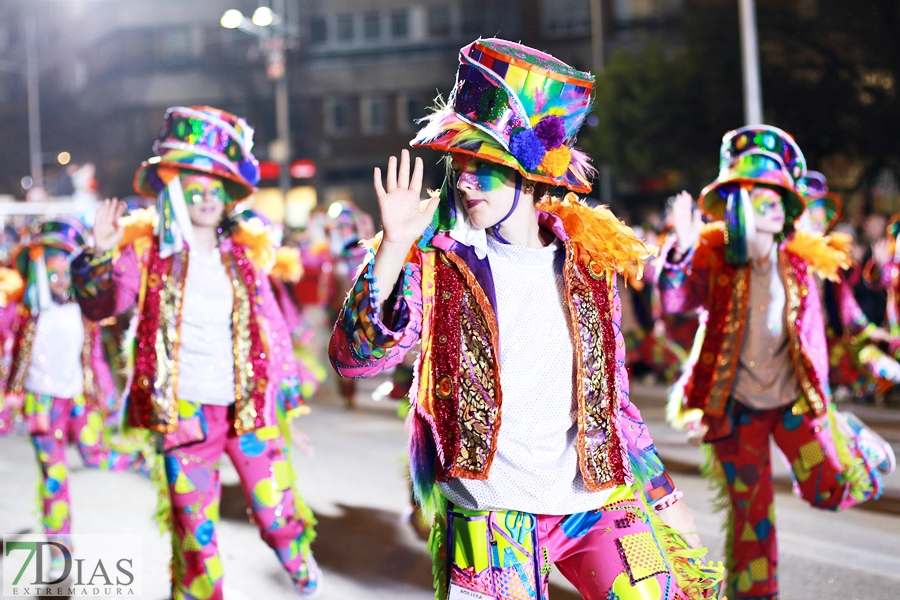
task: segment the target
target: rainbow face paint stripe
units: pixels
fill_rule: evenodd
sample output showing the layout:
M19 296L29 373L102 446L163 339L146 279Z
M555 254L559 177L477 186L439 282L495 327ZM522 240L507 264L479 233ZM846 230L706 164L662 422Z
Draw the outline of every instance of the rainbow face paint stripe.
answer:
M464 165L454 162L454 172L458 173L457 186L465 182L484 192L492 192L502 189L511 179L512 171L508 168L488 162L473 160L468 160Z

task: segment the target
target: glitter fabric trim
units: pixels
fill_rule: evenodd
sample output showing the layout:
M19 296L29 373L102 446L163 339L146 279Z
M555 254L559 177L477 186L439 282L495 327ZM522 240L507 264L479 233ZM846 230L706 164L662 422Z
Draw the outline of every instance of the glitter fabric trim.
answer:
M576 385L576 397L578 405L578 446L580 467L587 489L595 491L624 483L625 472L621 454L622 441L615 426L615 421L618 417L619 390L616 378L616 361L615 334L612 324L612 308L610 300L610 289L604 272L599 278L591 273L582 273L574 263L572 242L566 242L567 261L564 270L568 309L570 313L574 340L580 340L574 346L576 363L581 373Z
M232 244L231 253L223 252L222 256L227 269L232 272L232 283L235 300L233 313L236 396L235 419L235 428L238 434L243 434L263 426L263 417L268 376L267 350L262 337L259 318L261 299L258 276L250 260L246 255L244 247L239 244Z
M822 384L808 356L808 352L803 346L803 342L799 331L805 315L809 293L809 269L807 263L795 254L783 251L779 256L785 283L787 299L786 319L789 337L789 345L797 378L804 395L817 415L825 414L828 401L822 390Z
M707 329L686 395L687 408L699 408L714 416L723 416L731 387L743 336L743 328L749 296L749 269L745 267L734 267L719 261L718 268L710 271L710 294L707 308L709 312Z
M458 379L459 385L456 402L456 413L458 432L458 451L450 471L450 476L471 479L486 479L497 448L497 438L502 419L502 391L500 382L499 333L492 305L472 272L463 260L452 252L440 252L441 256L453 264L466 284L462 286L458 333L461 367ZM440 321L442 314L435 317Z
M83 374L83 394L88 398L95 401L101 400L102 395L99 389L92 361L93 350L93 346L95 335L99 335L99 325L83 319L84 337L81 354Z
M434 315L433 325L430 381L434 386L426 391L431 401L430 411L434 418L442 461L438 466L437 481L449 481L451 477L449 472L456 460L459 448L456 393L459 389L460 343L459 323L463 289L462 278L445 257L443 252L438 252L440 257L434 261L435 274Z
M738 363L738 358L742 345L744 327L749 299L749 289L750 269L746 267L738 267L734 269L733 284L733 292L728 303L727 313L721 326L721 343L717 357L715 370L706 407L707 412L714 415L719 415L723 414L731 389Z
M32 317L29 310L22 305L18 305L17 324L17 330L13 347L12 362L7 389L9 393L20 394L24 393L24 384L31 361L31 356L37 322L37 317Z

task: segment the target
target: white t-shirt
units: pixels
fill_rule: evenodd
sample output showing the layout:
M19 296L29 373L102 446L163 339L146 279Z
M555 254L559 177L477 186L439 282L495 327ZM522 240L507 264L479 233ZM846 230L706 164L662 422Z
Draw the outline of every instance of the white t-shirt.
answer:
M602 506L612 491L592 492L587 490L578 466L577 441L577 407L574 384L574 357L562 273L566 253L559 241L541 249L504 245L488 236L487 252L496 292L500 346L502 401L500 429L495 457L487 480L456 479L440 486L448 499L460 507L473 510L518 510L537 514L564 515L592 510Z
M32 348L31 360L24 385L25 391L59 398L73 398L84 394L84 378L82 356L85 332L80 308L77 303L58 304L53 301L48 309L42 310L38 316Z
M180 399L215 405L227 406L235 402L235 362L233 350L233 325L232 318L234 297L231 280L227 273L218 248L208 253L200 249L190 249L182 312L181 337L178 358L179 375L177 392Z

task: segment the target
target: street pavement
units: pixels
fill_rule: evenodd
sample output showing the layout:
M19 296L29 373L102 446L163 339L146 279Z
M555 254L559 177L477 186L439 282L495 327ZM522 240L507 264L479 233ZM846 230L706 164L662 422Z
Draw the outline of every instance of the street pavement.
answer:
M359 407L353 411L344 410L329 381L312 401L313 413L298 422L314 449L314 456L294 453L301 488L320 521L314 551L326 575L322 600L366 599L427 600L432 598L430 560L425 547L403 519L410 505L405 464L406 434L394 402L369 399L377 380L360 382ZM781 562L782 600L900 600L900 516L890 502L872 506L875 510L852 509L839 514L811 510L782 484L776 500ZM151 517L155 501L148 481L137 475L101 472L83 468L74 450L70 454L74 533L138 533L143 539L144 598L162 600L168 597L168 538L160 535ZM297 598L273 553L265 546L246 514L247 507L232 466L223 465L222 521L218 533L225 574L225 595L228 600ZM662 423L663 401L660 389L634 386L633 399L642 410L661 451L694 513L702 536L714 561L722 558L721 516L713 513L707 484L695 474L700 452ZM32 449L26 437L0 437L0 533L38 532L35 495L37 471ZM900 410L874 409L856 411L900 448ZM553 574L552 600L573 600L580 597L557 573ZM887 495L900 499L900 480L894 475ZM786 470L776 474L783 480Z

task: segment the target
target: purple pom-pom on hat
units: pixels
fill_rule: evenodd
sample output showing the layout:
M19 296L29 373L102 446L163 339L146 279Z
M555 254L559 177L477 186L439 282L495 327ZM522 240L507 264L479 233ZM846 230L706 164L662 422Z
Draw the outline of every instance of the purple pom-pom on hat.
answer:
M526 170L531 171L535 170L540 164L546 152L545 147L541 140L533 129L524 129L512 135L510 142L510 152Z
M535 128L536 135L542 141L545 148L549 150L562 146L566 138L566 133L564 121L558 116L551 115L543 118L539 121Z

